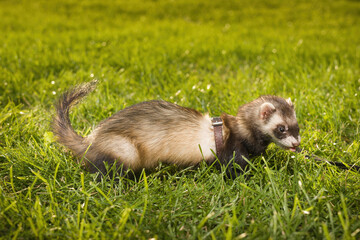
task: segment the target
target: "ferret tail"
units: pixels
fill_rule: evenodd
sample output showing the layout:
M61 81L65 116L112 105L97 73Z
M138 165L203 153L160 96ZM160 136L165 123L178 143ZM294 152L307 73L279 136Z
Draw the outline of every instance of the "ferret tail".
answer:
M62 95L58 101L55 106L56 110L56 114L53 120L52 125L52 129L55 136L58 142L70 149L76 156L81 156L85 153L88 146L85 142L83 137L77 134L72 127L69 116L69 112L72 106L78 103L81 99L94 90L96 86L97 80L93 80L93 81L80 85L66 92Z

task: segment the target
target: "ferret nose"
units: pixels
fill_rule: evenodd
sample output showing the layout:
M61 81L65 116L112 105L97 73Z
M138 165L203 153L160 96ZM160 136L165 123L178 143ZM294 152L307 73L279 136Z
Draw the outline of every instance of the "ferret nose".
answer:
M297 147L301 144L298 142L294 142L292 143L293 147Z

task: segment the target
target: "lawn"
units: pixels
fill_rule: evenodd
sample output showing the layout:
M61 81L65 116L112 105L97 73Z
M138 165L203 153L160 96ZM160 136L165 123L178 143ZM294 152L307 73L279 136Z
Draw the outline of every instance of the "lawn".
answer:
M217 116L224 112L235 115L239 106L264 94L291 97L295 105L302 139L302 148L322 158L351 165L360 165L360 1L332 1L328 0L310 1L261 0L221 1L191 0L125 1L96 0L84 1L69 0L45 1L0 0L0 238L11 239L211 239L360 239L360 173L315 161L271 145L264 155L253 159L249 171L234 179L224 177L225 171L204 165L192 168L160 165L152 172L144 174L137 180L120 179L118 183L108 180L96 181L96 175L87 172L79 166L72 154L55 142L50 127L54 111L54 103L61 93L72 86L95 79L99 80L98 88L70 113L72 124L79 134L86 135L103 119L132 104L151 99L162 99Z

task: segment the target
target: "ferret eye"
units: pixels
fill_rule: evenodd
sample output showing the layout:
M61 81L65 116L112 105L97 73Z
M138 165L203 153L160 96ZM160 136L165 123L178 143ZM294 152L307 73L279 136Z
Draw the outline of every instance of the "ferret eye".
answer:
M284 126L280 126L279 125L278 130L283 133L284 131L285 133L285 127Z

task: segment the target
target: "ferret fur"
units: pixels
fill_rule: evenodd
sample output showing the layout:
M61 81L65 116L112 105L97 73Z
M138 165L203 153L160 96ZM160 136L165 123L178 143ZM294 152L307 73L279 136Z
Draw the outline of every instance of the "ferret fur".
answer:
M157 100L140 103L126 108L101 122L89 136L83 137L77 134L71 126L69 115L70 108L95 88L95 81L77 87L63 94L56 105L56 113L52 125L53 131L59 142L68 148L79 158L84 158L86 167L91 172L107 173L105 165L111 165L115 163L117 167L124 170L129 169L136 171L153 168L160 162L175 164L184 166L195 165L203 161L211 164L216 158L213 153L216 149L214 135L214 131L211 120L208 114L203 114L193 109L179 106L169 102ZM243 168L247 165L246 159L256 156L264 152L268 145L273 142L286 149L294 150L300 143L299 129L295 114L294 107L290 100L274 96L263 96L240 107L236 116L223 113L221 117L223 121L223 136L224 148L218 157L221 163L226 165L233 157L235 151L235 162Z

